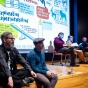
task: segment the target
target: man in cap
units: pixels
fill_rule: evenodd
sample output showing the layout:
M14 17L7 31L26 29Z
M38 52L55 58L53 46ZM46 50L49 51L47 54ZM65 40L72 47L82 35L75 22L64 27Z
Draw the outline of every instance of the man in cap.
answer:
M45 56L43 51L42 50L44 46L43 41L46 39L42 38L36 38L36 40L35 38L33 42L35 46L35 48L27 54L27 56L26 60L30 65L33 70L37 75L38 76L34 79L41 83L44 87L45 88L54 88L56 83L58 79L57 75L53 73L50 71L49 70L46 65L45 62Z

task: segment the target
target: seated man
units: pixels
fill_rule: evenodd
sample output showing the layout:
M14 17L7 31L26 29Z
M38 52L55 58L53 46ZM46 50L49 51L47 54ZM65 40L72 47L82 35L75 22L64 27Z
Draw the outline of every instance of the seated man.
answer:
M25 60L19 53L18 51L14 46L14 42L15 38L13 38L13 36L11 32L4 32L1 36L2 45L0 45L0 85L4 88L14 88L12 87L20 88L25 85L29 85L27 84L34 81L34 79L35 78L29 77L29 75L33 75L31 76L36 77L36 75L32 70L31 68ZM16 61L17 61L25 68L19 69L17 69Z
M56 84L58 79L57 75L53 73L50 71L49 70L46 65L45 62L45 56L43 51L42 50L43 46L44 47L43 41L45 40L42 38L36 38L36 40L35 38L33 42L35 46L35 48L27 54L27 58L26 59L27 61L30 65L33 70L37 75L38 76L34 79L41 83L44 87L45 88L54 88Z
M74 53L78 53L77 54L79 57L81 61L78 63L85 63L86 65L87 61L86 63L86 58L85 58L82 50L80 50L76 47L75 49L74 47ZM66 43L67 45L71 45L73 43L73 39L74 37L70 35L69 35L67 40Z
M54 44L55 50L59 53L70 54L71 60L70 64L71 66L75 66L75 64L76 66L75 61L74 48L73 47L69 48L68 47L64 47L64 43L65 44L63 40L62 40L64 36L64 34L65 33L61 32L57 35L59 36L54 39Z
M75 38L73 36L69 35L67 40L66 43L66 44L70 46L73 42L73 38Z
M88 48L87 39L88 38L84 37L82 38L82 42L79 44L78 49L83 51L84 53L87 52L88 52Z

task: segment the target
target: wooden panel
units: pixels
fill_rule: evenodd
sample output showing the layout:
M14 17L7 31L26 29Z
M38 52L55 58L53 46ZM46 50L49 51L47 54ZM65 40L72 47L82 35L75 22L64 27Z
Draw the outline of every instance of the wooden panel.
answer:
M56 88L88 88L88 76L87 78L88 73L84 74L86 73L82 74L79 74L71 75L64 77L59 77L59 79L55 87ZM22 87L25 88L42 88L38 86L37 87L35 82L31 84L30 85L29 87L25 86L27 87Z
M34 83L30 84L29 86L25 86L21 88L37 88L36 84Z
M75 75L71 76L73 75L70 76L65 78L65 77L62 79L59 78L58 83L57 83L55 88L71 88L75 87L76 88L76 87L84 84L84 81L83 80L81 81L82 78L84 78L84 75L79 75L81 76L76 75L75 77Z
M79 85L81 86L70 87L73 88L88 88L88 87L83 86L85 85ZM68 88L68 87L67 86L67 88Z

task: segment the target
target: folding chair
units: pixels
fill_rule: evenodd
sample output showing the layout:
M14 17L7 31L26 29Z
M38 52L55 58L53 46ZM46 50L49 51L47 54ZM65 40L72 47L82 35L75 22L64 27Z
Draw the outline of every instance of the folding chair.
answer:
M53 64L54 56L56 56L54 55L61 56L61 60L60 63L63 67L62 60L64 55L65 57L65 65L66 63L66 58L68 55L70 59L70 54L67 54L59 53L54 50L53 53L52 61L52 65L55 65Z

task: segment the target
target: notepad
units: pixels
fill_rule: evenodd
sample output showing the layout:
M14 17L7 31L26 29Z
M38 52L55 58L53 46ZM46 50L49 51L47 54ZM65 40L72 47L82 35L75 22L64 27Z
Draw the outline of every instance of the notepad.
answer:
M78 46L78 44L76 43L72 43L71 46Z

